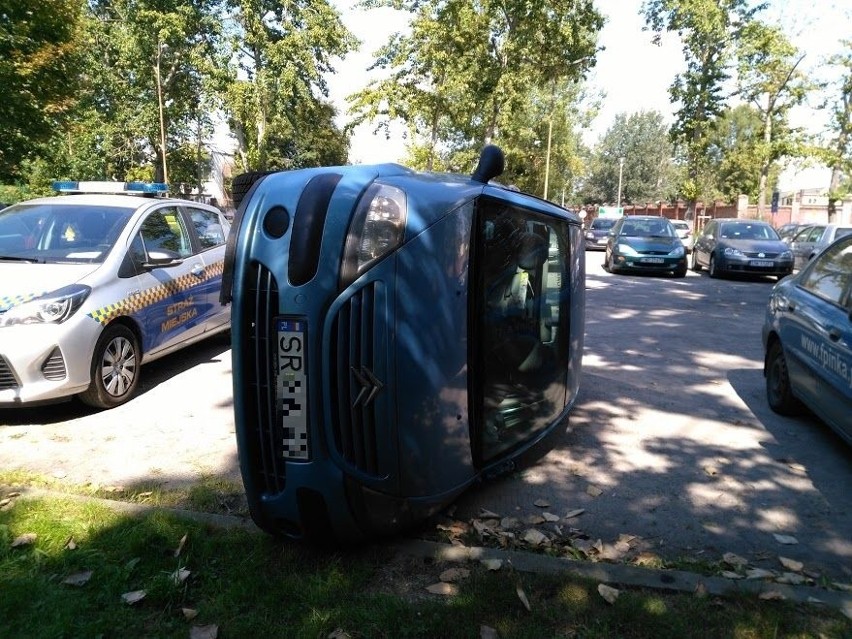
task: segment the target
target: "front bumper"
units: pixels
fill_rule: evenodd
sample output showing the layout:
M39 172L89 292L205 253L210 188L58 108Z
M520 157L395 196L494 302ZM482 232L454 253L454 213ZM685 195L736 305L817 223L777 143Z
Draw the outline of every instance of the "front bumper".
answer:
M0 328L0 406L13 406L63 400L83 391L89 386L92 354L93 348L100 331L100 325L85 315L79 315L60 325L26 325Z
M619 270L629 270L645 272L664 272L682 270L686 270L686 257L651 256L633 256L613 255L612 262L612 266Z
M730 274L759 275L783 277L793 273L793 260L780 260L776 259L762 260L747 257L743 258L728 256L722 256L717 263L717 269L721 272Z

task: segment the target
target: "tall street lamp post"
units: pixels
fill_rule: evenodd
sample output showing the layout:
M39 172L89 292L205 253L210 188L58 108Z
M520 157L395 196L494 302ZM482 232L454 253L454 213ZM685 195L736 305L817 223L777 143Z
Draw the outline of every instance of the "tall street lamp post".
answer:
M164 117L164 112L161 77L161 67L160 67L162 52L169 47L158 40L155 70L159 110L160 132L161 152L163 175L163 182L168 184L166 153L166 139Z
M624 162L624 157L619 157L619 175L618 179L617 200L617 208L620 209L621 205L622 183L623 166Z

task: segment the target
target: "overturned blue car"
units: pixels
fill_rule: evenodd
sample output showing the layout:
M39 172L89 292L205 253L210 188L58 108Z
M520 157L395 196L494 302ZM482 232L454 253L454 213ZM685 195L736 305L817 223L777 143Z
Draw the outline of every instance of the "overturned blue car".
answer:
M476 482L507 472L548 444L548 436L563 431L579 389L584 337L584 241L580 219L566 209L494 182L503 169L503 153L487 145L472 176L417 172L396 164L331 167L239 175L233 188L240 201L228 245L222 299L231 303L234 410L240 466L252 518L265 532L294 539L346 544L396 532L428 519Z

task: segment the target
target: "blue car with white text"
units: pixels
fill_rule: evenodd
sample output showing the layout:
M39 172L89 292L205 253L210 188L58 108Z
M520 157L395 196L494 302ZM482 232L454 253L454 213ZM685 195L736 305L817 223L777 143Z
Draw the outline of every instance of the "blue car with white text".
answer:
M235 425L242 477L253 521L272 535L299 540L347 543L400 531L436 513L476 482L508 472L546 447L553 434L565 431L568 414L577 397L583 349L585 282L584 241L580 217L564 208L493 181L503 169L504 157L498 147L486 146L473 175L420 172L395 164L326 167L252 174L234 179L235 197L245 189L228 243L222 296L232 304L232 345Z
M764 370L768 403L775 412L785 415L795 415L805 406L852 445L852 236L846 236L831 244L795 275L787 277L774 286L769 299L762 335L765 352Z

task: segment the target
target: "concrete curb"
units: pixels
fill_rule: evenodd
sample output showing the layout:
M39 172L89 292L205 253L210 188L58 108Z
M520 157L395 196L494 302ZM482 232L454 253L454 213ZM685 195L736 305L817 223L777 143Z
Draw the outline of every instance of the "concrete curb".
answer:
M499 560L523 572L552 575L573 575L597 581L611 586L636 587L674 592L726 596L746 593L757 595L775 593L788 601L805 604L831 606L852 620L852 594L813 586L796 586L760 580L732 579L714 576L706 576L679 570L663 570L619 564L589 562L522 551L511 551L485 547L459 546L417 539L390 542L386 547L398 553L439 562L461 563ZM97 504L121 513L138 517L158 512L166 513L222 529L242 529L259 534L264 534L250 519L229 515L224 515L126 502L27 487L13 488L24 498L46 497L67 499Z

